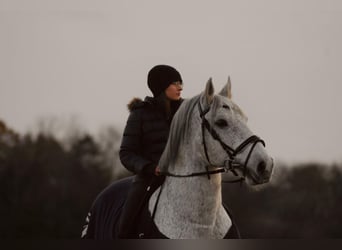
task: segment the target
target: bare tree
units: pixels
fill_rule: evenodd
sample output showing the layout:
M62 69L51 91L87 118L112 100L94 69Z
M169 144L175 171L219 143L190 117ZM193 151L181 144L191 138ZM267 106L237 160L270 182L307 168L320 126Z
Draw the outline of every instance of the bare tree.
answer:
M106 126L101 129L97 137L97 143L98 143L103 156L106 167L112 168L112 178L117 179L121 178L130 174L122 165L119 158L119 150L121 142L121 134L115 127L111 126Z

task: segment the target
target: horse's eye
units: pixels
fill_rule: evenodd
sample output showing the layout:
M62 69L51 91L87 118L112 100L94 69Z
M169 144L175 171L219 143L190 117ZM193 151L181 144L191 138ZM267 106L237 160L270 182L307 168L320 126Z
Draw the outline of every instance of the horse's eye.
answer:
M223 119L220 119L215 122L215 123L217 126L222 128L228 126L228 125L227 121Z

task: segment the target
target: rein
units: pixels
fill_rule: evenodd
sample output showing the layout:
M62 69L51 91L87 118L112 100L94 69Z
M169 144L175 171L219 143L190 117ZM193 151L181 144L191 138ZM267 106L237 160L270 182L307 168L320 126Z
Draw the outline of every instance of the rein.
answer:
M206 166L206 171L200 172L196 172L189 174L182 175L180 174L174 174L167 172L163 172L160 174L167 176L184 178L198 176L207 175L208 179L210 179L210 175L215 174L231 171L236 177L238 174L236 171L237 168L242 167L243 171L243 176L235 180L229 181L222 181L228 183L232 183L241 182L245 180L247 173L247 165L253 151L255 147L258 142L262 143L265 147L265 142L257 136L253 135L248 138L241 143L235 150L223 142L216 131L210 125L208 121L204 116L211 110L209 105L204 111L201 106L200 101L198 101L198 107L200 112L200 116L202 120L201 126L202 134L202 142L204 149L205 155L209 165ZM225 161L224 167L209 171L209 166L214 166L211 163L208 153L207 144L205 138L205 130L208 130L213 139L217 140L228 155L229 159ZM234 162L236 156L244 150L249 144L253 144L249 152L243 165Z

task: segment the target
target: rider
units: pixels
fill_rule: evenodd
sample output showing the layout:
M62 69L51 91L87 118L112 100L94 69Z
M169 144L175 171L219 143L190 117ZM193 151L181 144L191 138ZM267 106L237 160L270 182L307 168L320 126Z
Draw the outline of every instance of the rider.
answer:
M173 67L166 65L157 65L149 71L147 79L148 87L153 92L153 97L145 97L144 101L135 97L127 106L130 112L124 132L120 150L120 159L123 165L130 171L136 174L127 198L121 219L119 230L119 238L131 238L135 237L132 231L133 226L148 191L160 185L164 181L165 177L160 175L160 171L158 163L167 141L171 122L182 101L181 94L183 87L183 83L180 73Z

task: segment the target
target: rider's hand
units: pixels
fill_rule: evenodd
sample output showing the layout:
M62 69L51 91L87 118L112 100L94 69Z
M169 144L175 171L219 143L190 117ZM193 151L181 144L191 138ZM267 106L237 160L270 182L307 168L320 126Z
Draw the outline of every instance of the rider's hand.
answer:
M158 176L160 175L160 169L158 165L155 169L155 175Z

